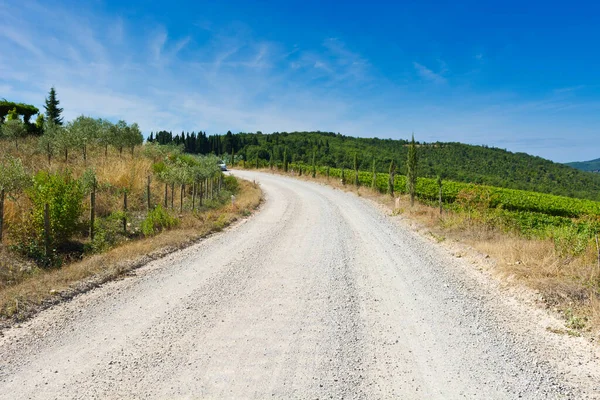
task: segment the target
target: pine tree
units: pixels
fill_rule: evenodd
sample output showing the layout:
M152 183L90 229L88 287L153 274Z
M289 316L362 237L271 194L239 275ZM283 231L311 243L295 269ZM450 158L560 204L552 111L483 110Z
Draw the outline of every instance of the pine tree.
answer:
M416 146L413 133L411 142L409 145L407 159L407 174L406 178L407 186L407 191L410 196L410 201L411 207L414 206L415 193L416 189L417 173L417 159Z
M57 125L63 125L63 118L60 116L63 110L64 109L57 107L60 103L56 96L56 91L53 86L50 90L48 98L45 100L46 120L51 121Z

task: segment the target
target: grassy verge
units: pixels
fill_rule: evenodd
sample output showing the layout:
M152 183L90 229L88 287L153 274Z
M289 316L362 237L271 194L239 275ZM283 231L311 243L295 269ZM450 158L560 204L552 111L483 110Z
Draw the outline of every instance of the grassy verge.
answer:
M563 238L558 243L556 238L545 238L527 237L499 226L484 213L465 212L458 209L444 209L442 216L437 206L418 203L410 207L408 196L402 195L396 199L364 186L356 187L351 184L342 185L339 178L300 176L291 173L287 175L300 179L322 183L368 198L384 206L394 215L401 215L416 223L420 230L439 242L455 242L469 247L493 261L492 273L506 284L514 286L524 285L536 291L540 300L552 311L563 317L567 329L556 332L577 336L584 334L597 340L600 339L600 264L598 260L598 251L593 242L587 242L583 251L575 253L569 250L579 245ZM275 169L263 171L285 174ZM457 257L463 256L457 251Z
M58 269L42 269L26 262L15 263L15 254L4 249L0 249L0 271L3 284L0 288L0 327L24 320L41 310L61 301L68 299L110 280L118 277L153 260L190 245L212 233L219 231L241 218L249 215L258 207L262 200L262 192L258 186L246 181L240 180L240 190L236 197L235 207L227 203L213 209L191 213L174 229L165 231L155 236L124 243L106 252L88 257L81 261L68 264ZM18 270L9 266L19 264Z

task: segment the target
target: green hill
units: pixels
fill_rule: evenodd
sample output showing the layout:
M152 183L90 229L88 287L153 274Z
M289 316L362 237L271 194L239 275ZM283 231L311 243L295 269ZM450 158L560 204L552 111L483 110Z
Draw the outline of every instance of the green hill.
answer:
M575 162L567 163L565 164L569 166L583 171L594 172L600 172L600 158L594 160L583 162Z
M358 154L359 169L370 171L374 159L378 172L387 172L392 158L397 164L400 175L406 173L407 140L350 137L334 133L319 132L245 133L207 136L203 132L173 136L170 132L161 131L154 140L163 144L170 143L183 144L187 152L198 153L214 152L219 155L235 153L250 162L256 162L257 157L261 164L266 164L272 155L274 162L281 162L287 150L287 160L312 164L313 150L317 165L336 167L353 168L354 154ZM434 177L440 173L446 179L462 182L482 184L513 189L519 189L586 199L600 200L600 174L592 174L541 158L522 153L513 153L502 149L456 143L419 143L418 174L423 177Z

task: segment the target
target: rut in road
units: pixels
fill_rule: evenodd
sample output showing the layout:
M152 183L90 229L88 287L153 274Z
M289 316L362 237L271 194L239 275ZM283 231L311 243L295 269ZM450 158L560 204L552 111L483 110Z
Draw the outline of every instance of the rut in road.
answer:
M311 398L394 398L416 399L493 398L598 398L598 350L579 341L575 347L535 324L529 309L502 298L500 289L466 273L463 265L356 196L318 185L273 175L239 171L234 174L261 182L267 200L260 213L240 225L138 270L136 276L111 283L43 313L20 328L10 329L0 341L0 398Z

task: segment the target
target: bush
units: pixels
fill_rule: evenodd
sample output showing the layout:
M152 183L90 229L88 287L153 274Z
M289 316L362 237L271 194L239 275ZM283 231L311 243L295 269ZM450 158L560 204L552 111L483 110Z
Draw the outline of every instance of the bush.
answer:
M581 255L586 249L590 240L587 232L580 232L576 226L570 225L572 226L566 226L555 228L553 231L552 237L554 242L555 250L560 258L572 258Z
M223 180L224 185L224 189L234 194L238 193L239 191L239 183L237 179L233 176L229 175L230 176L225 176Z
M27 192L32 204L31 217L18 233L18 241L15 247L32 258L48 263L53 256L45 257L45 205L48 204L49 208L50 230L49 234L51 250L54 255L57 248L67 243L78 229L78 223L83 211L82 201L84 195L81 183L72 177L69 172L50 173L46 172L40 172L34 176L33 185Z
M162 231L162 230L169 229L175 226L179 223L178 219L172 216L160 205L159 205L147 214L147 216L144 220L141 225L141 230L144 236L148 237L156 234Z

